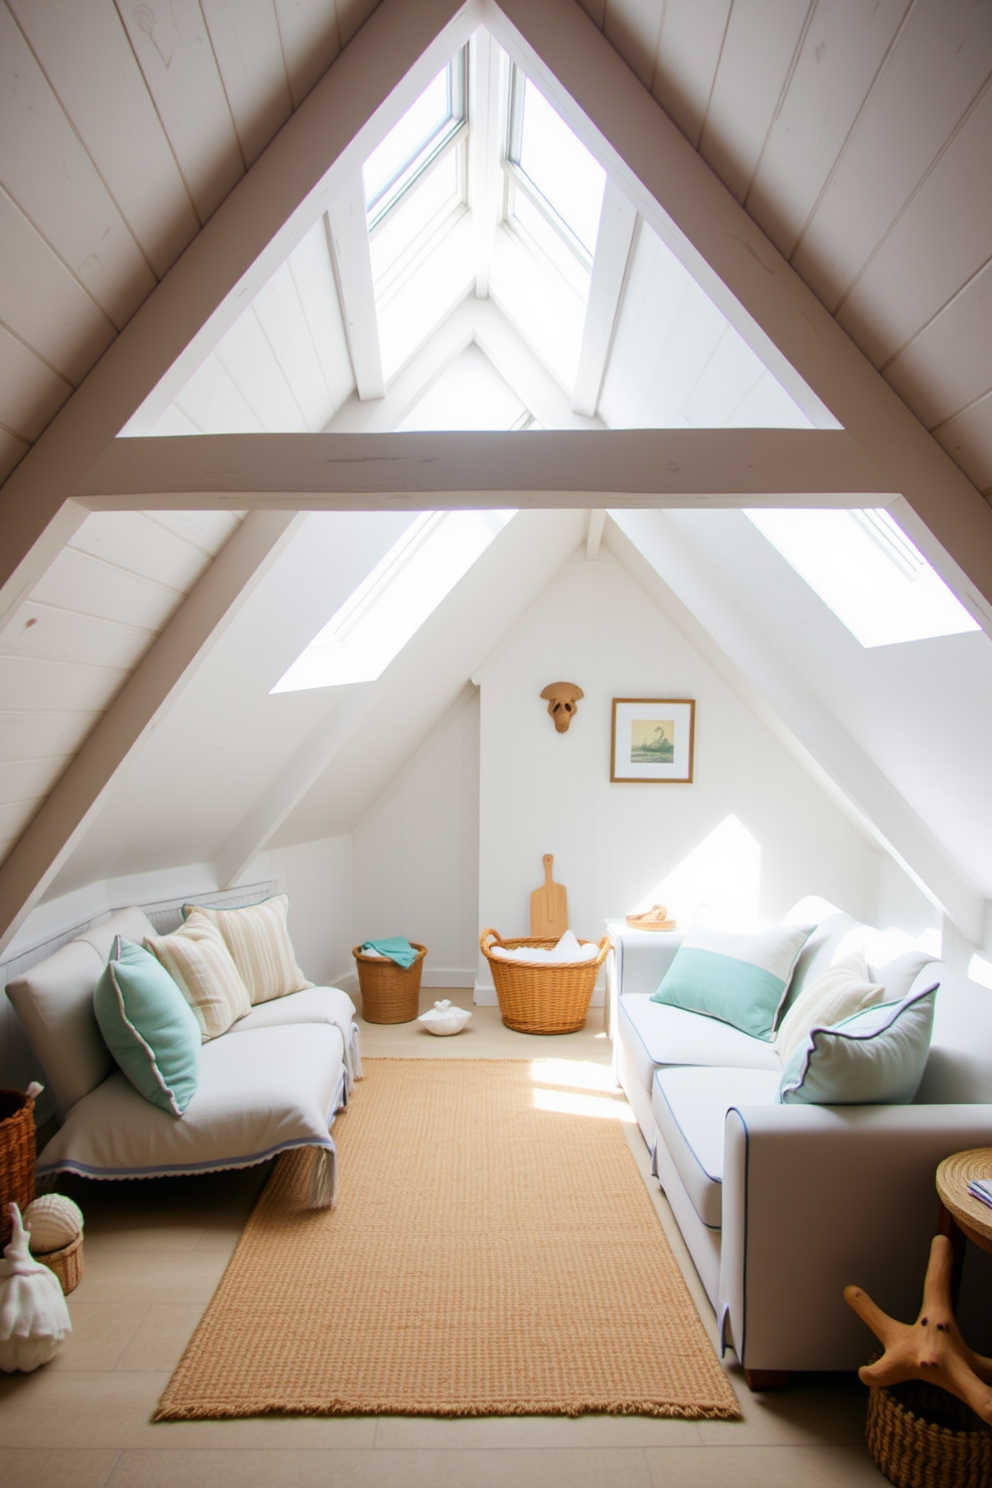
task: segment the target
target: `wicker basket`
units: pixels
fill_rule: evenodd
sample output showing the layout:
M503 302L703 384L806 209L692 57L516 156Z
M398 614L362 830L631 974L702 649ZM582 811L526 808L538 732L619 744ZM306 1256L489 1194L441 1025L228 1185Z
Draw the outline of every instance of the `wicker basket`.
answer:
M992 1481L992 1431L964 1403L938 1387L916 1380L897 1385L870 1389L869 1396L866 1437L870 1453L881 1472L900 1488L988 1488Z
M490 955L492 947L497 945L507 949L538 948L550 949L557 943L555 939L523 938L503 941L493 929L485 929L480 937L480 948L490 965L504 1024L513 1030L531 1034L552 1035L577 1031L584 1026L598 971L609 950L610 942L606 936L599 944L599 952L595 959L565 963L507 961Z
M12 1231L12 1222L5 1206L14 1201L22 1212L35 1196L35 1167L36 1145L34 1113L34 1101L31 1096L12 1090L0 1090L0 1252L9 1241Z
M83 1237L81 1232L68 1246L55 1251L36 1255L35 1259L41 1262L54 1272L60 1282L64 1295L70 1293L79 1283L84 1273L83 1256Z
M393 1024L413 1021L418 1015L422 967L427 948L422 945L410 942L418 953L416 960L406 969L387 958L368 956L358 946L352 950L357 966L362 1002L362 1015L365 1021L378 1024Z

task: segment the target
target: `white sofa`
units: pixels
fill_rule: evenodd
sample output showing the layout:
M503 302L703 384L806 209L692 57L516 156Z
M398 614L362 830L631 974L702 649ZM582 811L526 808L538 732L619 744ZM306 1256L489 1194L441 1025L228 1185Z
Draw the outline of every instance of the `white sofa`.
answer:
M202 1044L197 1089L181 1118L146 1101L116 1066L102 1038L93 1009L93 993L117 936L139 944L156 929L141 910L132 908L117 913L73 939L6 987L44 1076L62 1125L38 1156L37 1173L40 1182L64 1171L99 1180L200 1173L256 1165L283 1151L304 1146L316 1148L311 1199L316 1207L335 1202L336 1158L330 1127L361 1070L355 1010L349 995L335 988L311 987L258 1004L220 1036Z
M992 993L936 961L916 975L914 989L939 983L930 1053L921 1087L911 1105L822 1106L778 1103L782 1065L773 1047L716 1020L650 1001L683 938L677 932L618 931L607 981L615 1071L653 1155L655 1170L718 1318L724 1347L733 1346L753 1389L783 1384L791 1371L852 1369L867 1361L873 1338L841 1298L845 1284L861 1285L888 1313L909 1319L916 1315L927 1258L939 1211L933 1177L939 1161L955 1151L992 1145ZM797 963L788 1001L825 968L859 923L820 900L801 901L786 919L817 924Z

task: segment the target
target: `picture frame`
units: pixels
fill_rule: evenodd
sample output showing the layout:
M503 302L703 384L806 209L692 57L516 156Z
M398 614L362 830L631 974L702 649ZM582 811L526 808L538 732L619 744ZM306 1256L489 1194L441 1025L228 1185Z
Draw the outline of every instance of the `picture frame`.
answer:
M610 780L615 783L691 783L693 779L695 701L683 699L614 698L612 707L611 761Z

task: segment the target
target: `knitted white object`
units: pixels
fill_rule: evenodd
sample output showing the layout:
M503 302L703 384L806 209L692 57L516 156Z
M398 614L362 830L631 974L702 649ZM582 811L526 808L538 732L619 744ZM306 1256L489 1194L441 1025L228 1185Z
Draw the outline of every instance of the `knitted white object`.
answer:
M70 1245L81 1232L83 1225L83 1215L77 1204L66 1196L55 1194L48 1194L39 1197L29 1203L23 1211L23 1222L29 1233L29 1245L32 1254L47 1254Z
M27 1237L17 1205L11 1202L7 1207L13 1223L12 1237L0 1262L0 1370L31 1372L51 1359L64 1338L71 1330L69 1314L59 1281L50 1269L30 1256Z

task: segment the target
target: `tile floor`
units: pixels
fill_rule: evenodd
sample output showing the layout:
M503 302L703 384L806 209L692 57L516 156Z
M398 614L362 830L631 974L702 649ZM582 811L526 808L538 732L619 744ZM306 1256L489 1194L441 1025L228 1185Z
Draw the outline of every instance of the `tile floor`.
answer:
M308 1488L312 1484L368 1488L397 1484L405 1488L600 1488L762 1488L884 1484L863 1446L864 1391L854 1377L813 1376L777 1395L751 1396L735 1364L726 1365L745 1412L741 1423L599 1417L448 1420L391 1418L284 1419L150 1424L151 1412L224 1269L267 1169L211 1178L123 1184L61 1183L80 1202L86 1215L84 1280L69 1299L74 1331L50 1365L30 1376L0 1376L0 1483L7 1488L168 1488L187 1480L224 1488ZM405 1057L568 1058L609 1064L610 1049L596 1008L582 1033L551 1040L516 1034L502 1027L497 1009L479 1008L466 1031L455 1039L434 1039L415 1024L387 1027L363 1025L364 1054ZM715 1320L658 1187L649 1177L646 1150L635 1125L627 1128L631 1146L711 1336ZM444 993L424 992L424 1007Z

